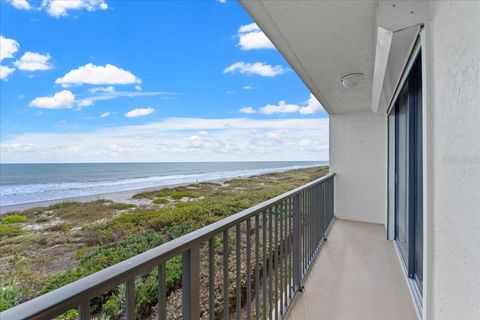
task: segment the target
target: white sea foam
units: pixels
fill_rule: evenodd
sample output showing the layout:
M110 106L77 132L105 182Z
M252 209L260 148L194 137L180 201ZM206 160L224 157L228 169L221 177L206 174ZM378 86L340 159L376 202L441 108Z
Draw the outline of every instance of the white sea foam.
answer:
M122 179L111 181L79 182L59 183L8 185L3 185L0 191L0 202L1 206L7 206L37 202L65 199L77 197L98 195L102 194L134 190L155 187L159 187L190 183L219 180L237 177L243 177L273 172L277 172L308 167L311 166L288 166L290 167L272 168L250 169L223 171L183 175L171 175L136 178Z

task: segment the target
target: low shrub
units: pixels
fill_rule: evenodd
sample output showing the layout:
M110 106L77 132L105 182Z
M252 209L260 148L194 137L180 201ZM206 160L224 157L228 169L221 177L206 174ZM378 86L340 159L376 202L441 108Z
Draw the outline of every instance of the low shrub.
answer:
M2 223L5 224L23 223L23 222L27 221L27 218L25 216L17 215L8 215L2 219Z
M79 315L77 310L70 310L57 317L58 320L77 320Z
M179 200L183 198L198 198L201 196L198 194L194 194L186 192L177 192L172 194L171 195L172 199L177 200Z
M25 231L20 226L9 224L0 224L0 239L16 236L21 234Z
M50 232L65 232L69 230L70 230L71 226L69 223L59 223L50 226L46 228L45 227L45 231Z
M155 204L168 204L171 202L168 199L164 198L157 198L152 202Z
M165 242L164 237L158 233L152 231L142 235L136 235L126 240L120 241L116 243L105 245L84 256L75 268L57 275L48 281L44 287L43 294L60 287L110 266L146 251L159 245Z
M0 312L11 308L16 305L21 301L22 295L22 290L20 285L15 280L6 285L0 283Z
M102 308L102 312L103 318L110 319L117 318L121 310L121 303L120 299L118 295L113 295L108 298L108 300L103 304Z

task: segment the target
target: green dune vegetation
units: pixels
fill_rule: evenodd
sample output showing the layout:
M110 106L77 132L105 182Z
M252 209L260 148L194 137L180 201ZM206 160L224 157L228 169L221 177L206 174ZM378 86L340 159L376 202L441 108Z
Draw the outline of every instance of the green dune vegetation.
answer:
M10 213L0 216L0 311L60 287L185 234L269 199L322 176L328 172L328 167L316 167L230 180L216 183L201 183L140 193L132 197L135 204L119 203L101 200L86 203L76 202L66 202L45 207ZM157 269L136 279L136 307L139 318L147 319L156 317L157 285ZM181 317L181 257L175 257L166 263L167 285L167 318L175 319ZM91 301L91 312L99 318L118 319L123 318L124 287L120 286ZM208 260L202 259L201 266L202 308L207 308L208 288L203 273L208 274ZM221 272L217 272L218 277L215 281L219 298L215 311L219 316L222 312L221 293ZM73 309L60 318L73 319L78 315ZM221 252L222 238L218 237L215 244ZM235 240L233 232L230 241L234 248ZM201 249L201 256L205 257L206 247ZM233 261L228 265L235 266L235 257L231 254ZM233 272L231 284L235 284ZM221 256L217 264L221 266ZM236 305L233 298L230 304ZM242 274L242 280L248 275Z

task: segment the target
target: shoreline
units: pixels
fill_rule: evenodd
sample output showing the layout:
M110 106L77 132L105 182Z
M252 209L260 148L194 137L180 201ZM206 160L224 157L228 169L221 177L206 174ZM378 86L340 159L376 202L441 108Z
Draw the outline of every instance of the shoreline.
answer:
M132 198L137 194L145 192L163 190L161 189L204 183L222 183L230 179L247 178L254 176L260 176L265 174L282 172L312 168L328 167L328 164L322 165L315 166L284 168L279 168L279 170L274 170L259 174L240 175L232 177L217 178L204 180L193 182L174 183L166 185L162 185L128 190L103 193L55 199L37 201L25 203L2 206L0 204L0 216L11 212L27 210L39 207L45 207L59 203L70 202L79 202L86 203L98 200L109 200L116 203L127 203L136 205L149 204L141 200Z
M27 210L39 207L45 207L59 203L70 202L81 202L85 203L100 200L109 200L118 203L126 203L138 205L141 205L142 200L132 199L137 194L145 192L163 190L161 189L204 183L221 183L227 180L237 178L247 178L252 176L240 176L232 178L225 178L206 180L195 182L189 182L165 185L128 190L90 195L71 197L56 199L31 202L27 203L7 205L8 206L0 206L0 216L10 212Z

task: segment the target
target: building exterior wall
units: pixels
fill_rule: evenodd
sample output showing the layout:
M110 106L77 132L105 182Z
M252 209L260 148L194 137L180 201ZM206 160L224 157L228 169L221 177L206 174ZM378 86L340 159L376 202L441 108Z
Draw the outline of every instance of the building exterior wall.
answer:
M426 38L427 86L427 131L428 157L427 168L430 176L427 182L427 203L430 234L427 240L431 243L428 247L431 264L429 268L429 298L427 302L427 319L480 319L480 145L480 1L454 2L441 2L431 1L430 6L430 22L426 24Z
M386 223L386 198L387 182L386 173L387 153L386 148L387 140L386 116L375 114L367 109L366 111L330 115L330 171L336 173L335 182L335 214L337 218L384 224Z

